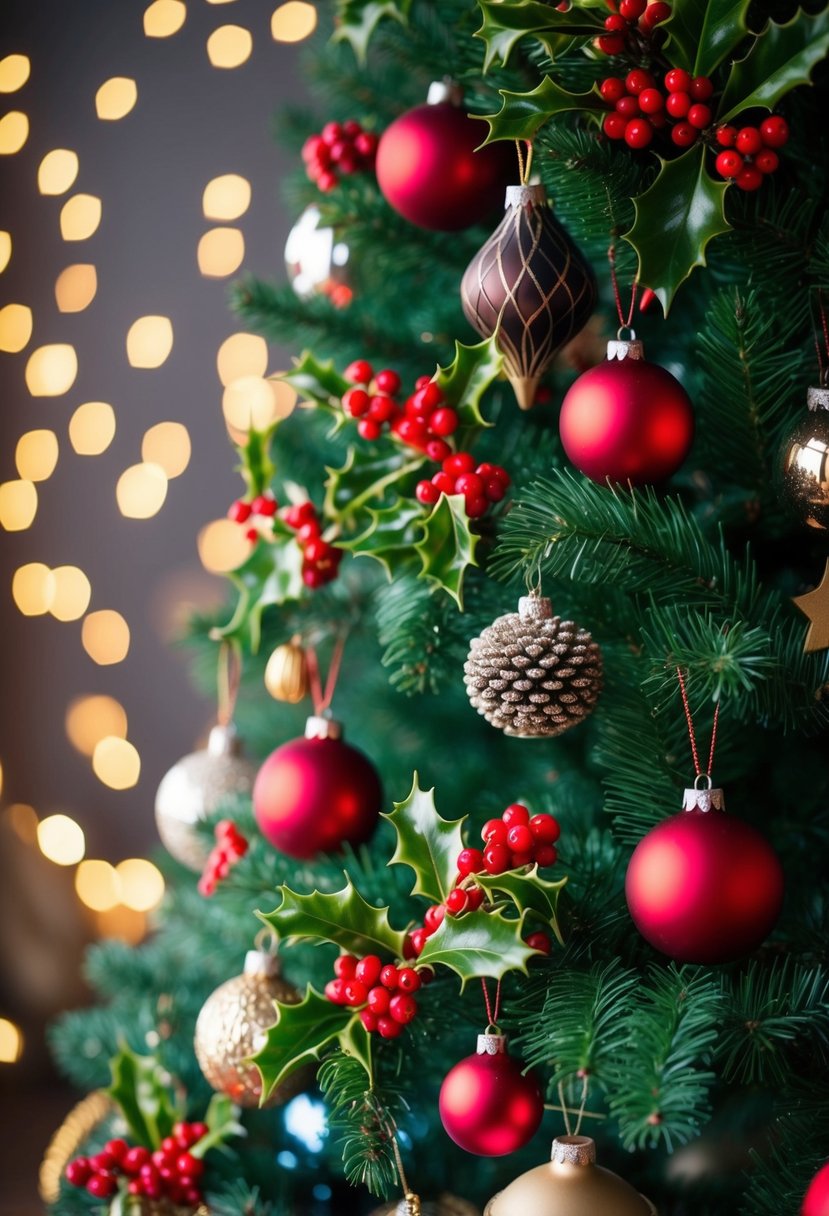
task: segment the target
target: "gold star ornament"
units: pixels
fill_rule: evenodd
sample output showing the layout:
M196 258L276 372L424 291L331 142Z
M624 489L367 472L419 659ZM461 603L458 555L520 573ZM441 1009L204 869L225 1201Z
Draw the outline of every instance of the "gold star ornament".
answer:
M815 589L801 596L793 597L793 603L809 618L810 624L805 638L803 650L807 653L814 652L829 648L829 559L827 559L821 582Z

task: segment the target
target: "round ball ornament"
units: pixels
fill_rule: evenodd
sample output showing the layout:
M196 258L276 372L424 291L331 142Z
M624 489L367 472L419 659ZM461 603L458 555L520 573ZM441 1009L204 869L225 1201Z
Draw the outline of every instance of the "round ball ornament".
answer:
M803 1201L800 1216L829 1216L829 1164L825 1164L817 1173L810 1184Z
M505 1035L485 1033L478 1036L477 1051L454 1066L442 1082L439 1099L439 1111L444 1128L453 1141L466 1151L481 1156L501 1156L515 1151L527 1143L538 1129L543 1113L543 1099L538 1082L532 1073L523 1074L520 1063L507 1054Z
M253 809L259 827L266 839L279 851L297 859L310 859L321 853L338 851L344 844L357 845L369 840L377 824L383 798L380 780L372 764L362 752L343 741L341 723L331 719L312 715L306 723L305 737L288 742L275 750L261 765L253 790Z
M780 464L780 486L785 504L805 525L818 530L829 530L829 387L809 387L807 396L808 414L799 420L792 432L783 443Z
M450 83L434 82L430 87L426 104L416 107L397 118L381 136L377 150L376 175L381 192L392 207L407 220L422 228L441 231L454 231L467 228L485 218L498 204L514 163L514 153L509 145L497 143L481 148L483 129L481 122L468 116L462 106L463 96L459 87Z
M419 1195L410 1192L398 1201L382 1205L371 1212L369 1216L480 1216L479 1209L467 1201L448 1193L442 1193L435 1199L421 1200Z
M641 840L631 857L626 876L626 896L630 914L640 933L651 945L678 962L713 964L734 961L759 946L772 929L781 911L784 884L781 864L769 844L752 826L725 812L723 790L686 788L682 812L660 823Z
M657 1216L655 1206L618 1175L596 1164L596 1146L591 1138L578 1136L564 1136L554 1140L550 1162L527 1171L494 1196L486 1206L483 1216L581 1216Z
M221 984L208 998L200 1012L196 1023L194 1044L196 1056L202 1072L213 1089L230 1097L235 1104L245 1107L259 1107L262 1095L262 1081L259 1072L249 1059L264 1046L267 1032L276 1022L275 1000L285 1004L297 1004L302 999L296 989L280 977L278 960L273 954L253 949L246 956L243 973ZM300 1069L279 1085L265 1102L266 1107L283 1104L307 1086L308 1073Z
M603 668L601 650L588 631L553 614L551 600L533 593L519 600L518 612L501 615L472 642L464 670L464 681L471 704L493 725L512 737L541 738L557 736L583 720L592 711L601 690Z
M195 826L235 799L250 797L256 773L256 766L242 755L242 742L233 723L213 726L206 748L187 755L175 764L162 779L155 798L155 815L159 835L168 852L178 861L194 871L200 871L205 867L211 843L200 838Z
M690 398L680 383L666 369L645 360L643 344L633 334L630 340L615 339L608 343L607 360L581 375L569 389L562 403L559 422L561 439L567 457L578 470L600 485L608 481L634 485L657 483L676 472L688 455L694 435L694 415Z
M353 297L349 268L350 250L334 229L322 224L320 208L311 203L302 213L288 234L284 253L287 273L293 290L300 299L308 299L319 296L327 297L336 308L344 308L350 304Z

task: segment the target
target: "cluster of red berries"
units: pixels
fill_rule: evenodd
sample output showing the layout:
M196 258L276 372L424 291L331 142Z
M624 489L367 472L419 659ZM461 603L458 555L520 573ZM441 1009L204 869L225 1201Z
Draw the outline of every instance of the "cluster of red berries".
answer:
M387 424L391 433L403 442L423 452L433 460L443 460L451 450L446 440L459 426L457 411L445 405L443 391L427 376L421 376L416 382L414 391L401 406L397 399L401 386L401 379L397 372L387 368L375 373L367 360L356 360L345 369L344 376L354 385L342 397L343 409L349 417L358 419L357 430L361 437L369 441L378 440Z
M417 1013L419 1007L413 995L428 978L411 967L398 967L392 963L384 964L377 955L368 955L361 959L345 953L334 962L335 978L325 985L325 994L332 1003L358 1008L363 1026L371 1033L379 1033L382 1038L396 1038ZM425 969L431 978L432 969Z
M233 521L242 525L248 525L246 532L247 539L255 542L262 536L264 530L270 535L272 526L271 522L276 513L278 505L275 497L268 493L257 496L250 501L239 499L233 502L227 511L227 517Z
M638 36L649 38L657 26L665 22L671 15L671 7L662 0L655 0L651 4L644 0L620 0L617 6L614 0L608 0L608 6L616 10L603 22L608 33L597 38L595 44L599 50L608 55L617 55L624 51L627 42L635 32Z
M174 1203L197 1207L203 1197L199 1182L204 1169L204 1162L190 1151L209 1131L206 1123L175 1123L172 1135L163 1139L159 1148L153 1152L142 1146L131 1146L123 1139L109 1139L102 1151L90 1157L79 1156L68 1163L64 1175L71 1185L84 1188L96 1198L109 1198L118 1191L119 1177L128 1178L127 1191L129 1195L142 1196L152 1200L167 1199Z
M249 847L248 841L238 830L231 820L223 819L216 826L214 832L216 843L209 854L198 884L198 892L205 897L212 896L219 882L227 877L231 869L245 854Z
M429 480L422 480L417 484L415 493L418 501L426 505L434 505L442 494L460 494L464 495L466 515L470 518L482 517L491 504L502 501L512 480L501 466L484 462L480 464L467 452L450 453L442 462L441 470Z
M343 550L323 539L321 526L316 509L309 500L304 503L292 506L285 512L284 521L288 527L296 532L296 539L303 551L302 579L304 584L311 589L316 589L334 580L337 576L340 562L343 556Z
M530 948L546 955L550 955L552 950L552 945L551 940L548 934L542 931L534 931L526 936L525 941Z
M673 143L680 148L688 148L712 122L712 109L707 103L713 95L713 85L709 78L702 76L692 77L681 68L671 68L664 77L665 95L659 88L655 77L645 69L635 67L624 78L609 77L600 84L601 96L615 108L603 119L603 130L609 139L623 139L632 148L644 148L651 143L655 131L674 121L670 134Z
M722 177L731 180L743 191L753 191L759 188L765 176L776 171L779 165L779 159L775 150L784 146L789 138L789 125L783 117L771 114L761 122L759 128L748 126L741 128L729 125L720 126L716 132L716 142L723 150L716 156L716 170Z
M301 153L308 177L315 182L321 191L328 192L338 184L341 175L350 175L356 172L373 169L378 143L378 135L363 129L360 123L351 120L342 124L335 122L326 123L320 133L311 135L305 142Z
M457 859L459 876L463 878L472 874L484 872L494 875L535 863L540 867L551 866L557 859L555 844L560 834L559 824L551 814L538 814L531 817L528 808L522 804L514 803L505 809L500 819L490 819L480 832L485 845L483 851L473 848L464 848Z

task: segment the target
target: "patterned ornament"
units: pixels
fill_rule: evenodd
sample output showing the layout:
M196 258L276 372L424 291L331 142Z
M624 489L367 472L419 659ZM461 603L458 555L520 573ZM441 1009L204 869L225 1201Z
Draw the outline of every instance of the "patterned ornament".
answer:
M276 647L270 656L266 668L264 679L267 690L274 699L282 702L297 703L307 695L309 690L308 670L306 656L298 638L295 637L289 642Z
M276 1018L274 1003L297 1004L302 999L296 989L280 977L278 959L272 954L253 949L247 953L243 973L221 984L208 998L201 1010L196 1023L194 1045L197 1059L203 1074L213 1089L226 1094L237 1104L246 1107L259 1107L262 1091L262 1081L256 1066L247 1061L264 1046L268 1029L274 1025ZM267 1100L266 1106L282 1105L308 1085L308 1070L298 1070L277 1087Z
M443 1193L433 1200L421 1200L418 1195L410 1192L398 1201L383 1205L372 1211L369 1216L480 1216L479 1210L472 1204L449 1193Z
M206 748L192 753L179 760L162 779L156 795L155 814L159 835L168 852L178 861L194 871L203 871L210 849L209 842L201 840L195 826L233 800L250 797L256 772L256 766L242 755L242 742L233 723L212 727Z
M507 187L504 219L469 264L461 283L461 301L466 319L485 339L494 336L505 361L505 367L520 407L526 410L533 405L539 381L559 350L584 327L596 306L597 290L593 270L552 213L543 185Z
M319 296L327 297L336 308L345 308L350 304L353 297L348 265L350 256L349 247L337 234L334 228L321 225L321 212L315 204L310 204L302 213L290 231L285 246L285 263L291 285L298 298L307 299Z
M464 670L464 681L470 701L489 723L513 737L534 738L557 736L578 723L592 711L602 687L602 658L600 648L587 630L553 615L550 599L534 594L519 599L518 612L502 615L472 641Z
M490 1200L483 1216L570 1216L658 1216L654 1205L615 1173L596 1165L596 1145L590 1137L564 1136L553 1140L551 1161L521 1175Z
M477 1051L454 1066L442 1082L439 1099L440 1116L446 1133L465 1151L481 1156L496 1157L513 1152L525 1145L535 1133L541 1121L544 1105L540 1087L533 1073L525 1073L517 1060L506 1053L506 1036L498 1033L478 1034Z
M809 387L807 396L808 416L799 419L791 433L783 443L780 464L780 484L785 505L807 526L820 530L829 529L829 387Z

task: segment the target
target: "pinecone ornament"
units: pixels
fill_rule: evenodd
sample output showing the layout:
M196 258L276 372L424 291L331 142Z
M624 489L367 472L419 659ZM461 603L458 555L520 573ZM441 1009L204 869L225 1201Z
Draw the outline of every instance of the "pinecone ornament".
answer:
M602 658L600 649L588 631L553 614L550 599L534 594L519 599L518 612L502 615L472 641L463 677L471 703L490 723L512 737L535 738L558 736L591 713L602 687Z

